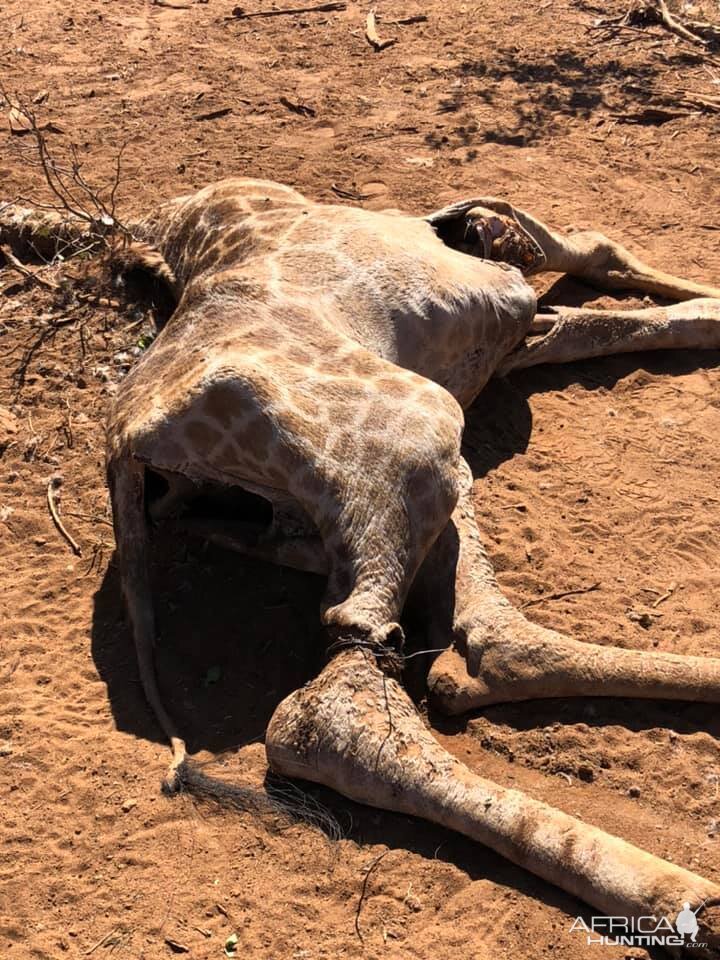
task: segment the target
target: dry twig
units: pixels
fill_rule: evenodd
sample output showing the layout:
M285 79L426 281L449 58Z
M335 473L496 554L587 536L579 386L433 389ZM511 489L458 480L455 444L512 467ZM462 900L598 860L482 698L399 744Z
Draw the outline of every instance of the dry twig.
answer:
M345 10L347 6L347 2L328 2L315 5L291 8L265 10L263 11L248 12L243 8L238 6L233 9L232 15L224 18L227 21L263 17L272 17L277 16L319 12L328 12Z
M82 553L81 548L69 533L65 527L59 515L54 495L55 487L59 485L59 479L56 477L51 477L48 483L47 490L47 502L51 516L56 527L76 556L81 557Z
M362 944L364 944L364 939L360 927L360 917L365 898L366 898L369 879L371 875L385 856L391 852L389 848L375 858L369 865L366 871L362 886L361 892L356 911L354 924L356 933Z
M596 582L585 587L553 593L539 597L523 602L521 606L526 607L532 606L540 603L562 599L571 596L583 594L597 590L600 586L600 582Z
M709 42L720 40L720 28L708 23L697 21L689 21L687 26L678 19L669 9L665 0L640 0L633 4L626 15L620 22L621 27L627 25L633 21L640 22L650 20L662 26L670 32L682 39L695 45L706 48Z
M28 205L38 211L48 211L65 218L58 226L58 236L67 233L66 248L76 254L75 246L82 245L86 251L102 247L109 248L119 239L126 241L133 239L131 232L116 216L116 201L118 188L122 178L122 160L127 144L123 144L116 156L114 175L106 187L98 187L88 182L83 171L83 165L77 145L71 144L68 157L63 163L55 157L49 148L46 133L47 125L40 123L32 105L16 95L11 96L0 81L0 95L10 107L13 115L21 119L32 143L30 151L26 146L17 147L20 157L27 165L39 168L45 183L52 196L51 202L42 202L32 197L18 196L15 202ZM57 255L67 252L57 249Z

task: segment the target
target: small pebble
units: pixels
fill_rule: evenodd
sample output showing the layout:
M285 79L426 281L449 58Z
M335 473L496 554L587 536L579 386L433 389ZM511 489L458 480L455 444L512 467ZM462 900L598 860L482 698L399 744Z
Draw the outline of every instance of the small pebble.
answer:
M641 794L640 786L634 785L628 789L628 795L632 798L639 798Z
M129 813L137 804L137 800L130 799L126 799L122 804L121 808L124 813Z

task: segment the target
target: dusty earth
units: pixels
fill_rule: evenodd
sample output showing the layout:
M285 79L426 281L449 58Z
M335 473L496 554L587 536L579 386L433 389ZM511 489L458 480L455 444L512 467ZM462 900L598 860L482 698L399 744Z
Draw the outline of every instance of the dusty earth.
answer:
M222 956L228 936L237 935L237 955L278 960L348 958L643 957L642 949L588 947L570 928L580 904L465 840L419 822L360 808L328 792L312 791L340 820L346 837L334 845L306 825L277 832L252 818L158 793L169 754L143 699L118 589L103 472L103 412L125 370L151 337L151 319L141 311L59 298L7 268L0 272L0 573L0 839L0 955L5 958ZM702 280L720 282L720 114L687 102L720 95L720 61L656 26L599 29L597 18L624 13L624 5L551 0L538 4L381 2L378 31L399 42L376 54L363 38L366 9L350 2L344 11L230 21L232 0L154 5L140 0L10 0L3 4L2 79L8 94L31 98L59 157L76 141L89 180L109 180L119 148L125 143L120 212L145 210L160 199L235 173L282 180L322 200L426 211L464 195L495 192L560 226L599 227L664 268ZM476 472L476 510L504 590L539 622L603 644L720 656L720 450L720 354L647 355L537 370L494 382L468 414L467 451ZM458 723L429 718L446 746L476 769L720 881L720 727L714 707L597 700L498 706ZM319 668L318 580L183 541L170 530L158 536L156 578L161 620L160 670L168 704L200 757L222 755L223 775L263 782L263 731L277 701ZM28 140L5 129L0 135L0 194L46 197L37 170L23 159ZM563 281L550 288L545 302L612 303L591 289ZM52 524L45 491L54 476L63 520L83 552L75 557ZM390 23L421 13L425 22Z

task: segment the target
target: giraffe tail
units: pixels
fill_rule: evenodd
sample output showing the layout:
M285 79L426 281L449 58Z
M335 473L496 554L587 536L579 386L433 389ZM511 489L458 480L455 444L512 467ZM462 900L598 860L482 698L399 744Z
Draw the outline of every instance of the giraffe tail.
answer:
M267 777L264 790L249 785L232 783L205 773L202 765L186 757L186 747L161 699L154 660L155 621L148 565L148 524L145 497L145 465L134 458L128 449L119 449L110 455L107 469L112 505L121 583L133 631L141 683L147 700L172 747L173 755L170 770L163 783L165 794L189 794L225 808L252 813L271 826L282 828L299 821L311 824L334 840L343 834L334 816L309 794L282 778L271 775Z

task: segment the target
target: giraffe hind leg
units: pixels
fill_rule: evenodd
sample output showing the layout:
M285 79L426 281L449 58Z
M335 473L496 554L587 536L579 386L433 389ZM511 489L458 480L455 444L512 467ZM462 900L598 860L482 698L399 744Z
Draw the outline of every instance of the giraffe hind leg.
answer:
M653 268L615 241L596 231L581 231L567 236L553 230L527 212L497 198L479 198L465 211L467 220L487 218L487 211L491 210L504 217L514 219L537 245L544 254L524 273L547 271L567 274L585 281L602 289L617 290L636 290L678 301L701 297L720 298L720 287L695 282Z

